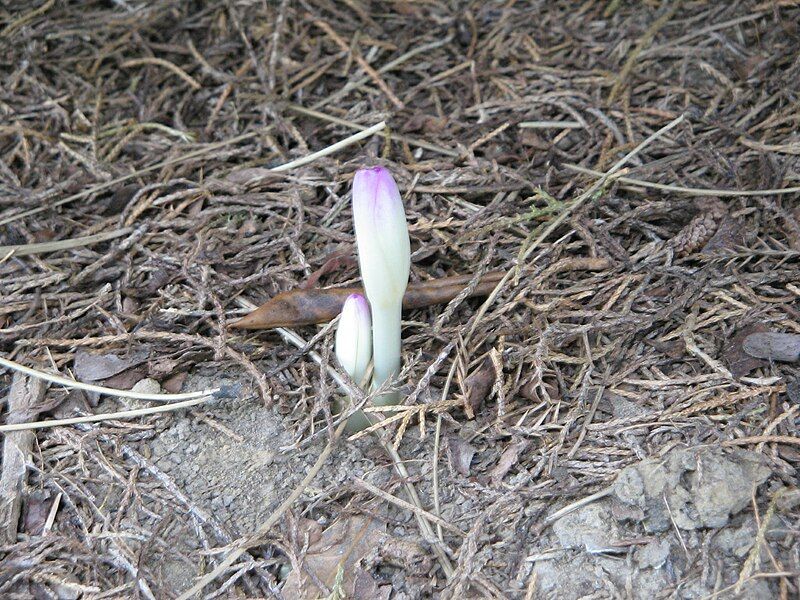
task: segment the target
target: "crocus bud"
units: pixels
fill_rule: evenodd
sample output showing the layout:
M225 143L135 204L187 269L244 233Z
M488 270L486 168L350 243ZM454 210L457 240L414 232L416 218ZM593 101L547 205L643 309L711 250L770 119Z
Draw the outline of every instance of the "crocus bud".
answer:
M372 356L372 339L370 309L366 300L361 294L351 294L344 303L336 334L335 351L338 360L342 367L358 385L363 380Z
M402 300L408 282L410 267L410 244L407 223L400 193L390 173L382 166L357 171L353 183L353 214L360 269L363 283L372 310L373 322L373 356L374 372L373 387L377 386L399 373L401 358L401 318ZM376 399L376 404L383 405L397 403L397 395L390 393Z
M394 306L401 301L408 282L410 266L410 245L407 222L401 197L397 185L388 170L382 167L359 170L355 175L353 183L353 214L361 274L367 297L373 307L380 305Z

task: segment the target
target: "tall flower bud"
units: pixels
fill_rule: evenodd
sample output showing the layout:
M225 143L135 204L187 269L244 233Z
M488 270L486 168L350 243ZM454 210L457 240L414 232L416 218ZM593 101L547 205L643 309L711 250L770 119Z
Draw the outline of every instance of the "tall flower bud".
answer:
M359 170L355 175L353 183L353 214L360 269L363 283L372 311L373 325L373 351L374 371L373 386L377 387L398 374L401 364L401 316L402 300L407 286L410 269L410 243L405 213L398 187L388 170L382 167ZM396 393L389 393L375 399L378 405L396 404L398 399Z

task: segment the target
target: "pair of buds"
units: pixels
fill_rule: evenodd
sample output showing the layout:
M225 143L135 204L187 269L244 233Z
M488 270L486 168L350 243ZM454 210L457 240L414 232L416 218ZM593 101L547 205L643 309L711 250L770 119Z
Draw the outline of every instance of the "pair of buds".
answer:
M335 351L340 364L357 384L364 379L371 359L373 363L372 389L376 388L399 373L401 362L401 311L410 271L410 245L407 222L401 197L397 186L389 171L381 166L357 171L353 181L352 206L360 270L366 298L359 294L351 294L344 303L336 335ZM375 398L375 404L383 406L398 403L397 392L391 392Z

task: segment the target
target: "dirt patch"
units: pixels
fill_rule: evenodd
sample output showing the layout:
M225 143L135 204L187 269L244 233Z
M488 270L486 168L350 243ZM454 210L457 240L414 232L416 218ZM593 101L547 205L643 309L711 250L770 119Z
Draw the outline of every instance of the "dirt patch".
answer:
M163 470L183 489L208 510L237 537L255 529L301 480L314 463L325 440L295 449L291 433L285 429L286 424L273 408L266 407L256 396L227 400L225 410L209 413L200 419L190 417L178 420L154 438L148 447L154 464ZM316 498L345 488L354 477L366 477L375 464L364 453L375 455L374 445L367 441L342 448L336 461L323 470L311 489L307 490L306 498ZM244 380L205 376L190 376L186 385L191 389L204 389L210 385L242 385Z

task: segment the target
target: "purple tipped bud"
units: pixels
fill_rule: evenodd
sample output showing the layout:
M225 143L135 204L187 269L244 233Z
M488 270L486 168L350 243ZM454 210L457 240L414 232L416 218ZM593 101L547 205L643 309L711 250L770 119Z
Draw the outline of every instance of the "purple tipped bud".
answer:
M408 282L410 267L410 245L407 222L401 197L397 185L388 170L381 166L360 170L355 174L353 185L353 214L360 267L363 283L371 305L392 306L401 302Z
M377 387L399 373L401 364L401 320L402 300L407 286L410 269L410 242L404 208L397 185L388 170L381 166L357 171L353 183L353 214L360 268L363 284L372 310L373 324L373 386ZM392 392L375 399L377 405L397 404L397 394Z

